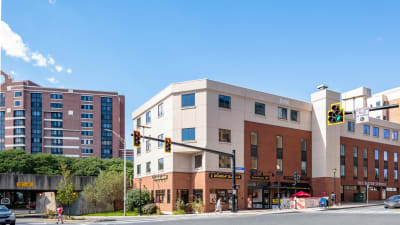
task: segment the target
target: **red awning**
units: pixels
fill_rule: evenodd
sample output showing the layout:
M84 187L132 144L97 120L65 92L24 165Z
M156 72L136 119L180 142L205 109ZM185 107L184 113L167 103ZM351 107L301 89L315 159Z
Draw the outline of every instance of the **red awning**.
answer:
M311 197L311 195L305 192L301 191L300 191L296 193L296 198L297 197ZM295 195L294 193L292 196L293 198Z

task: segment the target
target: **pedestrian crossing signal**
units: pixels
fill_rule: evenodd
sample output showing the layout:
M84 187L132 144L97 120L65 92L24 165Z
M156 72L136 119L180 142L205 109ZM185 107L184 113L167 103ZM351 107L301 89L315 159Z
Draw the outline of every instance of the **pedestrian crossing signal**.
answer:
M140 132L136 130L132 133L134 133L134 147L140 147Z
M171 138L166 137L164 141L165 143L164 142L165 149L165 153L171 153Z
M335 103L331 105L331 109L332 110L328 111L328 125L332 125L344 123L345 117L344 109L342 108L341 107L341 103Z

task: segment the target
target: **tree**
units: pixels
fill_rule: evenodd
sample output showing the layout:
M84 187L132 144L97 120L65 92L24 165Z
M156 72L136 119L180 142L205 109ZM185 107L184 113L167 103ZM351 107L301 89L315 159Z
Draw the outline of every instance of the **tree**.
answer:
M127 194L127 209L129 210L133 210L139 207L139 202L141 202L141 205L142 207L147 204L151 202L151 198L150 193L146 190L141 190L141 197L139 196L140 194L140 190L138 189L132 189L134 190L129 190ZM138 200L140 199L141 201Z
M89 184L85 186L83 191L82 193L85 200L93 204L94 205L95 213L97 213L97 206L100 201L99 196L99 194L96 187L92 184Z
M78 176L98 176L100 172L100 170L103 170L102 163L101 159L100 159L96 157L88 157L90 158L83 159L79 159L75 161L72 167L75 172L75 175Z
M62 174L61 167L56 159L56 157L52 155L43 153L40 153L32 155L32 157L34 164L33 171L34 169L35 174L57 175L58 175ZM64 164L64 165L67 170L67 165Z
M75 184L72 182L72 178L71 171L67 169L67 165L61 165L62 178L61 179L58 185L57 195L57 199L59 200L61 204L69 206L68 207L68 216L70 216L70 205L74 202L79 198L79 195L74 189Z
M31 156L32 155L25 154L27 153L23 150L9 150L5 151L1 151L0 154L0 173L15 173L26 174L30 174L34 173L33 168L33 160Z

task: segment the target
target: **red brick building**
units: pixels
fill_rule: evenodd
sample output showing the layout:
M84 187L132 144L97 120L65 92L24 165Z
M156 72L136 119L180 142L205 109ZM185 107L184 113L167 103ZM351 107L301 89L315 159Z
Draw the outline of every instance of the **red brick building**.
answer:
M108 158L119 157L120 149L125 148L119 138L125 138L125 97L115 92L110 92L66 89L42 87L31 81L13 81L5 72L1 71L4 81L1 85L0 98L0 151L11 149L25 149L27 153L45 153L77 157L86 157L95 156L101 158Z

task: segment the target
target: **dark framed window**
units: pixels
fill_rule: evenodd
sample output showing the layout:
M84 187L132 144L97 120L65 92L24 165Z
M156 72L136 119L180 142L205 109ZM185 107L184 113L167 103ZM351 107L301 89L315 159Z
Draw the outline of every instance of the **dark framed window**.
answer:
M202 155L195 155L194 160L195 158L195 168L198 169L196 168L201 168L202 166Z
M81 116L81 118L93 118L93 113L82 113Z
M377 127L373 127L373 136L374 136L378 137L379 135L379 128Z
M195 140L195 128L183 128L182 131L182 141L188 141Z
M390 130L388 129L384 129L384 138L386 139L390 139Z
M63 149L61 148L51 148L51 154L59 155L63 154Z
M227 155L223 154L219 154L219 168L231 168L231 157L230 157Z
M82 106L81 104L81 109L86 110L93 110L93 105L89 104L83 104Z
M160 148L164 146L164 141L159 141L158 142L158 148ZM165 135L161 134L159 136L158 134L158 139L160 140L164 140L164 136Z
M16 92L14 92L14 97L21 97L22 96L22 92L18 91Z
M51 121L51 127L54 128L62 128L63 123L60 121Z
M93 101L93 96L81 96L81 101Z
M231 141L231 130L227 129L221 129L220 127L219 132L219 142L226 142L230 143Z
M184 107L195 106L195 93L191 93L189 94L183 94L181 97L181 107Z
M141 164L137 164L136 169L136 171L137 175L141 175Z
M164 158L160 158L159 160L158 158L158 170L160 171L164 170Z
M299 111L293 110L291 110L291 121L298 121L299 119Z
M85 148L84 147L81 151L82 154L92 154L93 153L93 149Z
M287 108L278 107L278 119L285 120L287 120Z
M355 132L355 123L351 121L348 121L348 131L351 132Z
M149 112L146 112L146 124L150 123L151 121L151 111L147 111Z
M23 110L14 110L13 114L14 112L14 117L24 117L25 115L25 111Z
M364 125L363 128L363 133L366 135L370 135L370 126L368 125Z
M251 132L250 135L250 147L251 165L251 170L255 170L255 172L258 168L258 133L256 132Z
M51 112L51 119L62 119L63 117L63 116L62 112Z
M164 103L160 103L158 106L158 117L162 117L164 115L163 104Z
M50 94L50 98L53 99L63 99L63 98L62 94Z
M63 104L61 103L50 103L50 107L53 108L63 108Z
M146 173L150 173L151 171L151 162L147 162L146 165Z
M93 136L93 131L81 131L81 135L84 136Z
M193 202L197 202L197 203L203 200L203 190L201 189L194 189L193 192Z
M63 135L63 131L61 130L51 130L51 136L54 137L62 137Z
M231 98L230 96L220 95L219 96L219 107L221 108L225 108L230 109L231 107Z
M255 114L261 115L265 115L266 114L265 111L265 104L263 103L255 102Z

